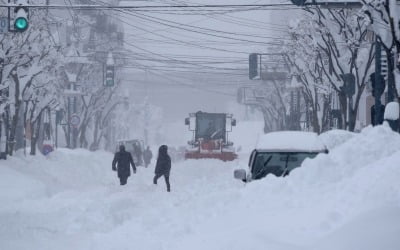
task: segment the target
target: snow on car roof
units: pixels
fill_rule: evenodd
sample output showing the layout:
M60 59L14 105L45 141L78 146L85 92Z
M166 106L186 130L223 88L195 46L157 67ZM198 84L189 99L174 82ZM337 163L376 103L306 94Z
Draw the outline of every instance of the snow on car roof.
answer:
M299 151L303 152L318 151L325 151L326 149L325 145L320 141L318 135L312 132L294 131L281 131L277 132L273 132L265 134L259 137L256 149L263 151Z

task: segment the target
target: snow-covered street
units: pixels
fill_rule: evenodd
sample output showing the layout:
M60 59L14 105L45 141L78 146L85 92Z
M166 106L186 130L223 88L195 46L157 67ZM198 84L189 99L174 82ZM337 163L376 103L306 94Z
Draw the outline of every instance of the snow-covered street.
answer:
M233 179L233 169L246 166L249 148L244 149L238 161L227 163L215 160L192 160L173 163L171 178L172 193L167 193L164 182L161 178L157 186L152 184L154 164L149 168L139 167L137 174L130 177L127 186L119 186L119 182L111 168L112 153L61 149L53 153L47 158L18 155L7 161L0 162L0 250L36 249L150 249L272 249L277 250L300 249L375 249L396 250L400 245L400 189L398 182L400 175L400 136L384 126L374 128L368 127L360 135L336 130L320 135L330 148L330 153L305 162L287 178L268 177L262 180L245 184Z
M0 0L0 250L400 250L400 0L156 0Z

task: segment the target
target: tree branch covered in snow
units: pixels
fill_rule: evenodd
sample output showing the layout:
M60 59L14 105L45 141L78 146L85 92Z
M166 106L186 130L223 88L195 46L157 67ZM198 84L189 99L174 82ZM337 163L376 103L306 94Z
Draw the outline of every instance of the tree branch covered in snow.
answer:
M400 88L400 4L395 0L360 0L363 4L363 11L368 18L374 32L383 46L388 60L388 82L395 91L394 95L397 100L399 96L398 92Z
M68 97L75 107L70 111L78 115L81 121L77 128L72 128L72 142L67 146L74 147L80 147L94 149L98 148L101 139L108 130L107 126L110 124L105 120L110 118L110 114L124 101L117 95L120 84L118 66L124 62L116 60L115 63L114 86L105 86L105 67L109 52L121 49L122 42L115 33L122 32L114 23L111 17L102 12L82 13L78 10L73 13L74 21L69 28L74 35L71 39L71 47L64 53L68 60L64 68L64 88L80 93L80 97L71 97L65 96L63 105L64 110L68 110ZM68 130L64 128L66 138L68 138Z
M374 46L372 42L368 40L368 22L358 11L351 9L321 9L317 7L309 8L309 13L302 19L292 24L289 32L291 39L284 48L284 52L288 55L288 60L292 67L292 74L298 76L304 88L305 98L309 100L312 108L314 129L317 133L321 125L317 123L323 119L324 112L318 113L316 108L321 101L321 94L328 101L333 94L338 96L340 105L337 107L341 112L341 121L339 127L354 131L359 102L367 82L374 56ZM347 97L343 75L348 73L353 74L355 78L355 96L351 98Z
M55 92L54 83L57 82L56 71L59 65L61 64L59 48L51 38L48 28L48 17L44 16L43 10L30 10L30 21L35 25L31 25L27 32L19 33L6 33L2 35L0 53L3 64L1 68L1 76L0 83L1 89L8 89L8 99L3 103L3 107L8 107L11 119L9 135L9 154L12 154L16 140L17 126L21 123L26 125L28 121L23 119L28 117L20 113L30 109L32 119L36 121L36 116L43 109L55 100Z

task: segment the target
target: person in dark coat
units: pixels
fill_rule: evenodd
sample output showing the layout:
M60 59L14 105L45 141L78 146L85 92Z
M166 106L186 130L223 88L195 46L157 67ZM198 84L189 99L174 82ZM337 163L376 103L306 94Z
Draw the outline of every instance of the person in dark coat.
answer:
M127 182L127 180L131 173L130 170L130 165L132 166L133 172L134 173L136 173L136 167L133 161L133 159L131 153L126 151L124 145L120 145L119 148L119 152L115 153L115 155L112 164L112 170L118 172L118 176L120 180L120 185L125 185Z
M146 167L150 164L152 157L152 153L148 145L146 149L143 153L143 155L145 166Z
M162 145L161 147L160 145L158 157L155 169L155 176L153 180L153 184L157 184L157 180L162 176L164 176L167 188L167 191L170 192L170 184L169 179L171 167L171 159L167 152L168 148L166 145Z

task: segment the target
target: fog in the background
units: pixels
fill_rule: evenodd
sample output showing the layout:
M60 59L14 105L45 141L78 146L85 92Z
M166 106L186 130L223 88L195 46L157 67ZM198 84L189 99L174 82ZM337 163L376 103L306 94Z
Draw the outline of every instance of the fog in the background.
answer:
M133 101L140 103L147 99L150 104L160 107L163 112L163 118L165 122L182 121L191 112L201 111L212 112L231 112L238 116L243 117L244 108L236 104L236 95L238 87L254 83L248 80L248 54L253 53L266 53L269 45L285 39L287 24L291 17L295 17L298 10L255 10L251 11L198 15L182 15L182 13L173 14L147 13L120 13L119 18L124 21L125 41L125 47L132 52L122 79L124 85ZM195 1L166 1L165 4L233 4L228 1L214 1L199 0ZM235 4L273 3L277 1L234 1ZM132 5L132 1L124 1L121 5ZM158 4L147 0L146 5ZM142 4L135 1L135 5Z

